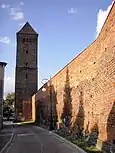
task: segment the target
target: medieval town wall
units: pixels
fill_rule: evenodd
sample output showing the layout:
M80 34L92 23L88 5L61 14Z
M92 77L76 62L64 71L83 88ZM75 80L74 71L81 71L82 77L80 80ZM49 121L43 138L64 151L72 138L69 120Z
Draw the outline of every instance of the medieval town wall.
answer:
M88 129L89 133L95 126L98 128L99 134L98 138L103 141L115 140L115 2L112 8L100 33L96 40L82 52L69 63L61 70L57 74L51 78L51 84L53 88L53 93L55 93L55 99L56 100L52 99L53 102L56 101L56 111L58 118L58 123L61 123L61 116L63 112L65 91L66 85L67 83L69 87L69 97L72 107L71 109L72 113L71 121L73 126L76 126L75 122L77 121L81 103L82 105L82 112L81 117L83 121L83 128ZM46 105L46 109L44 109L47 117L50 109L49 88L48 83L41 87L40 89L35 95L35 102L44 101L44 108ZM41 89L46 86L46 90L44 93ZM75 130L77 128L72 128Z

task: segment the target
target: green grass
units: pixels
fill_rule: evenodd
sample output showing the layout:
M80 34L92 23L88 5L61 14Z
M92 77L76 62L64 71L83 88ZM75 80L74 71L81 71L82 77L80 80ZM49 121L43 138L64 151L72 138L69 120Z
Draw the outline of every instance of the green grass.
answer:
M70 139L66 138L74 144L78 146L82 149L88 153L104 153L101 151L97 150L95 146L89 146L85 140L84 138Z
M84 150L86 150L87 144L84 140L85 139L83 139L77 138L79 139L68 140L70 141L78 146Z
M102 153L102 151L97 150L95 146L89 146L91 147L86 147L86 151L89 153Z

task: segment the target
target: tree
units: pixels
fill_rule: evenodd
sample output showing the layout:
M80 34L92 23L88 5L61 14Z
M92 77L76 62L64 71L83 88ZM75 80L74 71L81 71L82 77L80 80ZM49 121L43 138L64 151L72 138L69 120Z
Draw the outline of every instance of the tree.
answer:
M14 104L15 98L15 93L11 92L13 93L8 93L5 100L8 105L10 106Z
M3 115L5 118L6 116L8 120L13 114L14 112L14 107L15 97L15 93L8 93L5 100L4 99L3 108Z

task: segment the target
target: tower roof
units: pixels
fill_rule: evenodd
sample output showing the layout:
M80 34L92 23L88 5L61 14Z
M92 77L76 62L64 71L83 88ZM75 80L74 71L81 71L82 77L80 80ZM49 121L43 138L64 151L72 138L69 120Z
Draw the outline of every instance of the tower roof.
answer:
M21 34L31 34L36 35L34 34L38 35L37 34L30 24L28 23L30 22L26 22L26 23L19 32L16 33Z

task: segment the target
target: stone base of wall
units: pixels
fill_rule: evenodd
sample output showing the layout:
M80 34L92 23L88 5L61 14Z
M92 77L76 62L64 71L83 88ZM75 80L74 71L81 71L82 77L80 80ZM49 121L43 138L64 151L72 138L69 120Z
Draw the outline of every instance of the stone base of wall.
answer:
M101 140L97 139L97 141L96 148L101 151L103 147L103 142Z
M111 142L102 142L102 141L98 139L97 141L96 148L99 150L104 151L104 153L115 153L115 145Z

